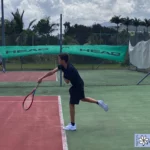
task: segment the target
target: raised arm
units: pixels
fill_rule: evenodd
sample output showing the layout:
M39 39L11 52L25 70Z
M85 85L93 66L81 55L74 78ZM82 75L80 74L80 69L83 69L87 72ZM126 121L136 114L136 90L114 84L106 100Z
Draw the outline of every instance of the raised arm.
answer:
M56 68L50 71L49 72L39 79L38 78L38 83L41 83L44 78L48 78L47 77L52 75L58 71L58 68Z

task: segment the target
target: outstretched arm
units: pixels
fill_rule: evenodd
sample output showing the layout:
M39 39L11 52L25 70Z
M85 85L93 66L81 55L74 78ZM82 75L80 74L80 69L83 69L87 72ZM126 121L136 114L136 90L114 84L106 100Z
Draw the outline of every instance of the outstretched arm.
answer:
M52 75L58 71L58 68L56 68L50 71L38 80L38 83L41 83L44 78L48 78L47 77Z

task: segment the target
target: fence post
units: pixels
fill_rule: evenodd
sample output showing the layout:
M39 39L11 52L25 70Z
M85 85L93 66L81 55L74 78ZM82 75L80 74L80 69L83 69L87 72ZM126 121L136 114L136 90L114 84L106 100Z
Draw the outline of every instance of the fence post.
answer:
M4 19L4 7L3 0L1 0L1 11L2 19L1 17L2 27L2 46L5 46L5 32ZM3 66L6 71L5 59L4 59L2 55L3 61L2 59L3 63Z
M60 53L62 53L62 14L60 14ZM62 71L60 69L60 85L62 88Z

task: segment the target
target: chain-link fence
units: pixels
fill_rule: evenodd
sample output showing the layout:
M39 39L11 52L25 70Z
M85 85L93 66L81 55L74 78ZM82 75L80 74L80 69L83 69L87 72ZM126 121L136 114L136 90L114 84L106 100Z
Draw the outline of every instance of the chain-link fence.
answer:
M84 46L85 44L94 45L128 45L129 41L130 39L130 41L133 46L139 42L143 40L149 40L150 36L147 32L141 33L133 33L127 34L126 30L118 33L104 33L100 31L99 33L92 33L88 35L86 34L81 37L78 36L78 34L74 34L74 36L63 35L63 44L66 45L78 45L81 43L79 42L84 42ZM18 69L16 70L30 69L32 70L37 69L41 70L42 69L50 69L57 65L57 57L56 55L52 55L46 54L48 55L34 55L16 58L7 59L6 62L6 68L9 70ZM12 46L19 45L27 46L46 45L59 45L59 37L57 36L49 36L51 35L45 36L46 35L40 36L39 35L29 32L30 33L24 32L23 33L19 35L15 34L7 36L6 37L5 42L6 40L6 46ZM108 70L112 64L112 69L115 63L117 62L102 59L98 58L89 57L85 56L81 56L71 55L70 57L72 62L77 65L79 69L97 69L104 68L109 66ZM129 60L128 57L127 60Z
M150 34L146 32L142 32L136 33L132 32L134 33L130 33L130 38L129 39L133 47L134 46L139 42L144 41L146 41L150 39Z
M123 63L118 63L114 61L106 60L100 58L88 57L89 56L70 55L70 59L71 61L79 71L81 75L85 81L85 85L89 86L102 85L134 85L146 74L139 72L134 72L139 70L135 67L127 66ZM63 35L63 45L79 45L84 39L84 44L95 45L128 45L129 39L133 47L137 43L143 40L148 40L150 37L148 33L127 34L126 30L120 33L116 33L112 34L108 33L93 33L87 36L83 35L83 37ZM43 54L45 55L33 55L22 57L6 59L6 68L9 72L9 70L48 70L52 69L57 66L57 55ZM6 36L6 45L8 46L23 45L27 46L40 45L59 45L59 40L58 36L40 36L32 34L27 34L25 33L20 35L16 35ZM148 78L141 84L150 84ZM129 62L128 54L127 59Z

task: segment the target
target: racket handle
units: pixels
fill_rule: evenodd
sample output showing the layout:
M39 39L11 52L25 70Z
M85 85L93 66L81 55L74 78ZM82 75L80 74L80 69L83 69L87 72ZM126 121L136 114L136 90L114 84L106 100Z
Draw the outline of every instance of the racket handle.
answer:
M35 89L37 89L39 87L40 83L38 83Z

